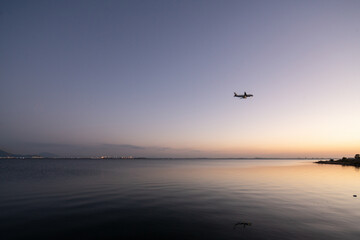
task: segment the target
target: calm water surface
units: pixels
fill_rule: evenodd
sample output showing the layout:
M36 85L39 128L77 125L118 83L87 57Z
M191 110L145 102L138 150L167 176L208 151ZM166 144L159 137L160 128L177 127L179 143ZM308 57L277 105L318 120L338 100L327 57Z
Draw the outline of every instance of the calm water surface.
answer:
M360 239L360 172L356 168L331 165L317 165L305 160L93 160L68 160L64 159L50 160L4 160L0 161L0 239L244 239ZM239 222L249 222L250 226L234 225Z

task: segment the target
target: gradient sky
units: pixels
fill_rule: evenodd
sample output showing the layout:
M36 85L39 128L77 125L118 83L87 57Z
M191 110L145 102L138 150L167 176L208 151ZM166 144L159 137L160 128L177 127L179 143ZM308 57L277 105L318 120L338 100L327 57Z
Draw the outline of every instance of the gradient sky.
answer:
M52 152L62 156L125 155L156 157L329 157L352 156L360 151L360 1L173 1L169 0L159 1L72 1L3 1L0 5L0 149L16 153ZM233 98L233 91L253 93L255 97L245 100Z

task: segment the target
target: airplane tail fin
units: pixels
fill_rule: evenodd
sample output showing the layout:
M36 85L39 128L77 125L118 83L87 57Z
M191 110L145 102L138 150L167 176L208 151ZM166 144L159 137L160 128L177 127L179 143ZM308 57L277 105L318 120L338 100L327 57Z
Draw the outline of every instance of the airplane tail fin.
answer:
M237 95L236 91L235 93L234 91L234 97L238 96Z

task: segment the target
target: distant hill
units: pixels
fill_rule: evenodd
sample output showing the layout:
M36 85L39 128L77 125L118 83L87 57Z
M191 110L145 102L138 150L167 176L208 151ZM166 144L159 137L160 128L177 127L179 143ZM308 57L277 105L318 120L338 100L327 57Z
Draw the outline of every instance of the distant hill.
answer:
M15 155L11 153L5 152L7 151L0 150L0 157L14 157Z
M15 154L7 152L6 151L0 150L0 157L5 158L9 157L14 158L26 158L39 157L48 158L52 158L59 157L55 154L47 152L43 152L36 155L24 154L26 155L20 154Z

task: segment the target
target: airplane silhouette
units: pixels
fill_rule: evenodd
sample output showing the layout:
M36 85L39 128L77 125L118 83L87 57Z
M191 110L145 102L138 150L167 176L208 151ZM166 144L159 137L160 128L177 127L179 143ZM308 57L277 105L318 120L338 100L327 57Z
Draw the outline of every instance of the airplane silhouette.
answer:
M237 222L239 223L235 223L233 227L234 230L238 225L242 225L244 229L246 226L250 226L253 224L250 222Z
M240 97L238 98L246 99L248 97L253 97L253 95L251 94L247 94L245 91L243 95L238 95L235 91L234 93L234 97Z

